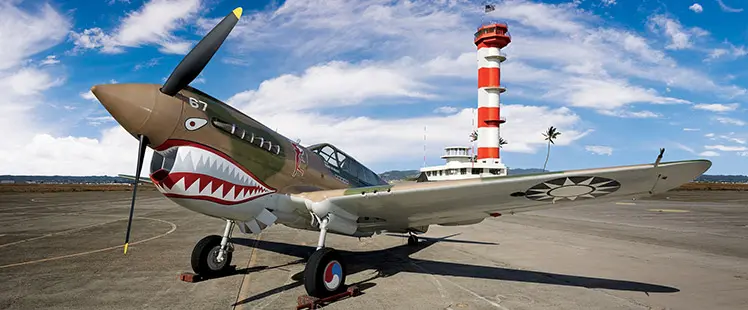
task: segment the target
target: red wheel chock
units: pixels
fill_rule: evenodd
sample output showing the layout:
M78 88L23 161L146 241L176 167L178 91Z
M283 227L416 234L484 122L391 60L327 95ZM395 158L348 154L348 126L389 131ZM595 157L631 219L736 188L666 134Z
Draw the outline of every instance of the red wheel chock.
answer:
M360 293L358 286L354 285L350 285L346 290L346 291L338 294L323 298L318 298L306 295L299 296L297 299L297 310L306 308L311 309L316 309L316 305L317 306L321 304L339 300L340 299L349 296L353 297L359 295Z

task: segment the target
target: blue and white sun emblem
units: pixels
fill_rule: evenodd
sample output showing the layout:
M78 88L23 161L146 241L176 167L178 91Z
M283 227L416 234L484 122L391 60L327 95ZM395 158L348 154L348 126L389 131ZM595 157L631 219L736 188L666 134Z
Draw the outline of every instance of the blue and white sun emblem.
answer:
M324 270L323 282L327 290L333 291L339 287L343 283L340 283L342 278L342 268L339 262L335 260L331 260L327 265Z
M576 177L564 177L551 180L541 183L532 187L525 192L527 198L540 201L551 200L555 203L556 201L563 200L592 199L612 193L618 190L621 185L618 181L601 177L587 176L578 176Z

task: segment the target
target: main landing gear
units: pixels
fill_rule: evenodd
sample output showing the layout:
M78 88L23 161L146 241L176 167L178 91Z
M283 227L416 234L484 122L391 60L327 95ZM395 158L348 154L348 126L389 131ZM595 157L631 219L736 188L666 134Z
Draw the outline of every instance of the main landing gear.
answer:
M326 217L319 222L320 234L317 249L309 258L305 266L304 273L304 285L308 295L315 297L322 298L334 295L343 292L345 288L346 272L346 267L340 255L333 248L324 248L328 224L330 219Z
M329 218L325 218L319 221L320 234L316 251L312 253L307 262L303 273L304 277L304 285L308 295L317 298L326 298L344 292L346 287L345 283L347 270L343 260L336 250L324 247L329 222ZM229 242L234 222L227 219L223 236L212 235L204 238L197 243L192 252L191 261L193 270L202 277L209 278L223 274L230 270L233 248Z
M204 277L209 278L222 274L230 270L230 264L232 257L233 247L229 242L230 237L233 229L233 221L227 220L223 236L211 235L200 240L193 249L191 257L191 264L195 273Z

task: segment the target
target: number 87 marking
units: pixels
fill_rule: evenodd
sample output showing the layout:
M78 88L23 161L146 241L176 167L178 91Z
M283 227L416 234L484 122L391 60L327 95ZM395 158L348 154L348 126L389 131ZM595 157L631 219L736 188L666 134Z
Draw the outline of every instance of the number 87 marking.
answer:
M199 109L200 111L200 104L202 104L202 111L206 111L207 107L207 103L191 97L189 99L190 106L191 106L196 109Z

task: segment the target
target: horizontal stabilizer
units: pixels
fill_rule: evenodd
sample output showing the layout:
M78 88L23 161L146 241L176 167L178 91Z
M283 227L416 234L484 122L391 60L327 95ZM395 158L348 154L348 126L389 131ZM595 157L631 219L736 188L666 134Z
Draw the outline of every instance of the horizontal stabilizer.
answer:
M135 181L135 176L123 174L118 174L118 177ZM139 179L139 182L142 183L148 183L153 184L153 182L149 179L151 178L141 176Z

